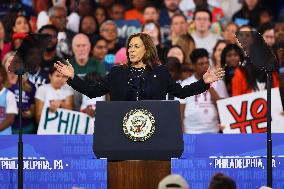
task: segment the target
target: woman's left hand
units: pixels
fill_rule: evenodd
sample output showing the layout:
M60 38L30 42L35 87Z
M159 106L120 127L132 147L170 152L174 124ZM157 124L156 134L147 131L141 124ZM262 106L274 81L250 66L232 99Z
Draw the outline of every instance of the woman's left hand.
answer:
M208 69L204 75L203 74L203 79L206 84L209 84L218 80L222 80L225 75L225 71L221 68L215 69L217 70L211 70L209 67Z

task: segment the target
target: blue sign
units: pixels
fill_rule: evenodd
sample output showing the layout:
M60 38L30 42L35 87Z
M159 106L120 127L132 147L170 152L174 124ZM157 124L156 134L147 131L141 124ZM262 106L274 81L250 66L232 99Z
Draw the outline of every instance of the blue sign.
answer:
M172 160L171 169L172 173L180 174L187 180L191 189L207 188L211 178L216 172L221 172L233 178L237 183L237 188L251 189L255 189L266 185L266 165L267 161L266 154L266 134L229 134L225 135L215 134L203 134L199 135L184 135L185 149L181 159L176 160ZM273 185L273 189L284 189L284 147L283 134L273 134Z
M26 135L23 137L24 145L24 188L27 189L107 189L107 160L96 159L92 149L92 143L93 139L91 135L63 135L59 136L45 135ZM1 136L0 151L0 164L1 168L0 175L0 189L17 189L17 173L17 142L18 138L15 134L14 136Z
M117 26L118 33L118 37L120 44L125 45L126 43L126 41L131 34L136 33L141 31L141 26L139 22L140 21L134 20L116 20L115 22Z

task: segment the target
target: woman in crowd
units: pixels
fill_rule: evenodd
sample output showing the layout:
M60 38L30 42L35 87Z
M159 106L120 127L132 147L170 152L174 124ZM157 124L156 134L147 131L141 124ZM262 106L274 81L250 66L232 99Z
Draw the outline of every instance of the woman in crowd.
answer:
M165 64L166 62L166 51L167 51L163 44L162 45L161 38L161 32L159 24L156 22L151 21L142 25L142 32L143 32L149 35L152 39L157 49L158 55L160 60L162 64Z
M236 43L236 38L235 36L238 29L238 25L233 22L230 22L225 26L223 34L223 39L228 43Z
M4 67L1 64L0 69L0 108L1 112L0 119L0 135L8 135L12 134L12 128L11 126L14 122L15 116L18 112L16 102L15 95L4 86L5 83L7 79L7 74Z
M255 28L259 26L260 13L262 8L261 4L261 0L244 0L243 3L242 8L233 15L233 20L235 23L239 21L239 20L243 22L247 22L250 26L255 27ZM239 23L242 24L244 23Z
M179 59L177 60L179 60L181 64L185 64L185 54L183 50L180 46L175 45L173 46L169 49L169 50L167 54L167 57L175 57Z
M213 49L213 54L212 58L213 66L212 64L213 69L216 69L221 68L221 55L223 50L226 46L226 42L223 40L218 40L216 44ZM215 87L216 91L220 97L221 98L227 98L228 96L228 94L225 82L222 80L220 80L215 83Z
M23 133L26 134L33 134L36 132L36 128L34 119L35 111L35 101L34 103L35 97L34 99L36 88L27 79L26 75L24 75L23 78L22 87L23 91L22 96L22 123ZM15 53L13 50L6 55L4 59L5 59L4 65L7 72L7 80L6 85L9 90L12 91L16 98L17 104L17 108L19 108L19 86L18 77L19 76L14 73L8 71L8 67L14 57ZM15 118L15 122L12 125L12 130L13 134L17 134L19 131L19 117L18 114Z
M97 22L95 18L96 17L91 16L87 15L89 16L85 16L81 18L79 28L79 33L83 33L87 35L89 38L91 42L92 43L94 39L95 39L98 34L98 29Z
M97 6L94 12L94 15L97 21L99 26L108 19L108 15L106 10L105 8L101 6Z
M174 44L172 45L175 45L180 46L183 51L185 54L185 63L187 64L191 64L190 56L193 50L196 48L194 40L191 36L192 35L187 34L183 34L183 35L178 36L176 41L172 43ZM193 65L189 66L192 67L192 66Z
M14 20L12 29L13 33L29 33L31 30L31 26L29 24L27 18L22 15L20 15Z
M225 82L229 96L232 96L232 90L233 92L232 85L232 79L234 76L236 68L244 61L244 57L243 53L241 49L238 45L234 44L228 44L223 50L221 54L221 66L225 68Z
M231 96L235 96L250 93L252 92L266 89L266 73L253 66L253 65L248 58L245 58L241 49L237 45L233 44L229 44L229 45L225 47L223 51L221 56L221 60L222 66L226 66L225 70L226 70L225 80L228 91ZM272 76L273 87L279 87L279 82L278 73L274 72L273 71ZM244 61L246 61L246 64L243 64Z
M67 77L63 75L56 70L56 68L52 67L49 72L49 76L50 82L49 84L45 84L39 87L36 92L35 97L35 114L36 122L39 124L42 111L45 108L49 108L50 113L51 112L56 112L58 108L60 108L72 110L73 106L73 92L71 88L67 85L66 86Z
M11 43L7 43L5 40L5 31L6 33L4 25L2 21L0 21L0 54L1 60L0 58L1 64L3 60L5 55L10 51L12 47Z
M225 40L218 40L213 49L213 54L212 58L213 66L216 68L220 68L221 66L221 55L223 50L226 46L227 45Z
M64 64L60 62L55 63L55 68L66 77L68 77L68 84L76 90L86 95L91 98L98 97L110 93L110 100L115 101L126 101L149 100L162 100L166 99L167 92L177 97L182 98L202 93L210 88L210 83L222 79L224 75L224 71L221 68L212 72L209 68L200 80L188 86L182 87L172 79L166 67L160 64L156 48L150 36L144 33L137 33L130 36L126 45L128 62L125 66L116 66L111 71L102 81L95 85L90 86L74 74L74 70L71 64Z
M113 61L105 61L105 58L108 52L107 43L107 42L104 38L100 37L96 37L92 44L92 49L91 53L94 58L98 60L103 64L105 64L106 69L108 72L113 65Z

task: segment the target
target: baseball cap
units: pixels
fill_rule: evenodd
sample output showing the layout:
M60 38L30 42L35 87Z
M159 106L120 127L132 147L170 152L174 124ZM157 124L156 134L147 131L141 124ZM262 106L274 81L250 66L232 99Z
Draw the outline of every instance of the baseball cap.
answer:
M164 178L159 182L158 189L189 189L188 183L187 182L181 175L173 174L174 175L169 175Z

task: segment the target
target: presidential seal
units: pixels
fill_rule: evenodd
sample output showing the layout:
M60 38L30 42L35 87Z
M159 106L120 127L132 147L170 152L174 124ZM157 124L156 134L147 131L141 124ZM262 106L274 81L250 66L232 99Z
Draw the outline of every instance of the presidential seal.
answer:
M144 141L150 138L153 134L155 130L155 121L154 117L149 111L142 109L135 109L130 111L124 116L123 123L123 130L125 135L130 139L134 141Z

